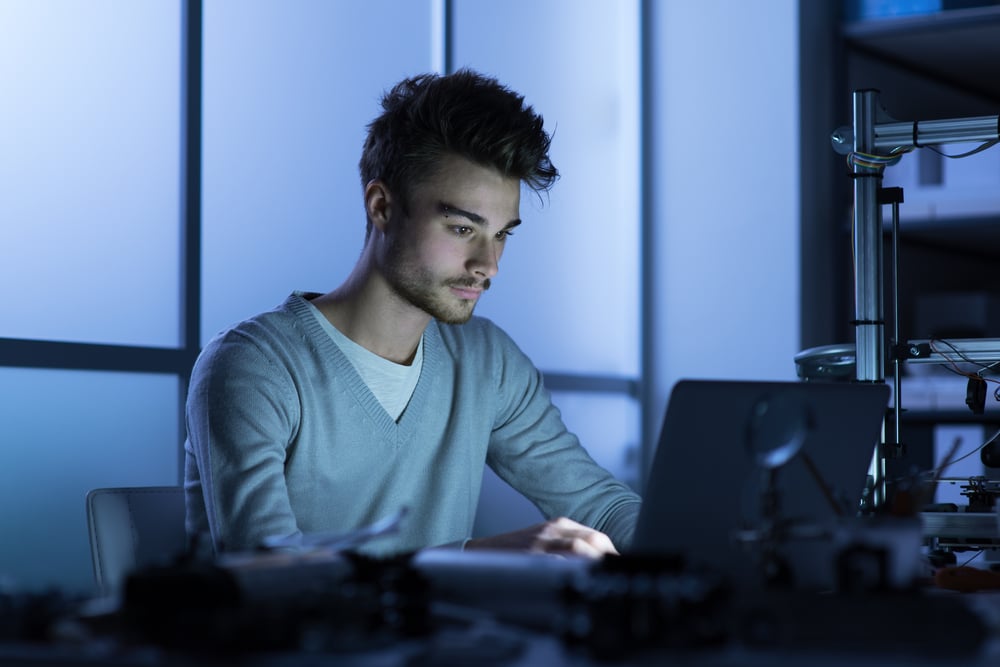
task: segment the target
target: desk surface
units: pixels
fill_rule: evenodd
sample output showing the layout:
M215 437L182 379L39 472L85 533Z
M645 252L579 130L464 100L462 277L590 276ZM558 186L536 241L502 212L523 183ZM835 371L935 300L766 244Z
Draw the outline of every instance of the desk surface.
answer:
M963 594L932 589L901 592L829 593L774 592L732 595L706 577L644 565L626 572L565 559L522 557L448 558L425 564L418 572L428 587L413 587L411 564L395 563L376 577L344 576L344 563L337 559L289 569L254 566L253 571L198 567L193 570L162 569L133 577L134 584L123 600L62 601L49 597L0 602L0 664L133 667L171 667L181 665L280 667L287 665L405 665L409 667L461 665L480 667L643 665L797 666L906 667L982 666L1000 664L1000 593ZM240 584L228 589L219 582Z

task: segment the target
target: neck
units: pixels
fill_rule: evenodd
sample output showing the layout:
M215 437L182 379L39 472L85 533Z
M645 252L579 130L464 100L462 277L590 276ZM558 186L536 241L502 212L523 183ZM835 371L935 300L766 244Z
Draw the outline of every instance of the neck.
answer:
M353 341L372 352L395 363L408 364L412 362L421 337L432 317L404 301L393 291L380 273L375 268L366 252L345 281L337 289L315 298L312 302L335 327Z

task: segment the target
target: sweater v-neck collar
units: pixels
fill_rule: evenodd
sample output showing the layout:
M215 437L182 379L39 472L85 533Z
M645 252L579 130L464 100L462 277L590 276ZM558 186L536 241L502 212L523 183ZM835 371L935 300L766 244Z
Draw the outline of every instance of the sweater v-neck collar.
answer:
M407 435L414 430L414 421L422 411L429 392L429 386L440 362L441 344L440 333L435 320L431 320L423 334L423 362L420 374L410 400L397 421L391 417L365 383L351 361L316 320L307 301L314 294L303 292L294 292L285 303L304 327L311 342L315 344L323 359L334 365L338 376L351 390L357 402L365 411L384 439L397 446L408 440Z

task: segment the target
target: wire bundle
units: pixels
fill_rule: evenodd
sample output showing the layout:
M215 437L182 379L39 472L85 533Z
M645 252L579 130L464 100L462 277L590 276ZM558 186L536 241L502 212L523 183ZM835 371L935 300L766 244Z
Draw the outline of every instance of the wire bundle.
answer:
M903 155L913 150L912 148L898 148L893 150L889 155L881 155L859 152L849 152L846 157L849 168L862 168L881 172L887 167L897 164L902 158Z

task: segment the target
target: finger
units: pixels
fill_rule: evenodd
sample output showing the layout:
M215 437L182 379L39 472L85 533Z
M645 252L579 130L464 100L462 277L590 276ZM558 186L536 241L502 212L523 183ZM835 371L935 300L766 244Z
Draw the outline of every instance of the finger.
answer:
M569 539L569 544L568 553L579 556L596 559L602 556L603 552L598 548L585 536L576 536Z
M577 534L576 540L585 544L591 549L599 555L611 554L618 555L617 550L608 536L601 532L594 530L590 530L585 533Z
M583 525L566 517L560 517L547 523L546 527L542 534L554 537L574 537L585 541L600 553L619 555L619 553L608 536L604 533Z
M588 538L595 547L603 554L620 555L614 544L608 536L602 532L597 531L593 531Z
M580 556L590 558L599 558L602 554L592 545L585 540L575 536L561 536L559 537L551 537L544 540L539 540L533 550L538 552L555 555L567 555Z
M608 537L601 532L588 529L562 531L557 535L551 534L544 538L539 540L539 546L542 551L549 553L558 553L571 554L595 558L608 554L614 554L618 553Z

